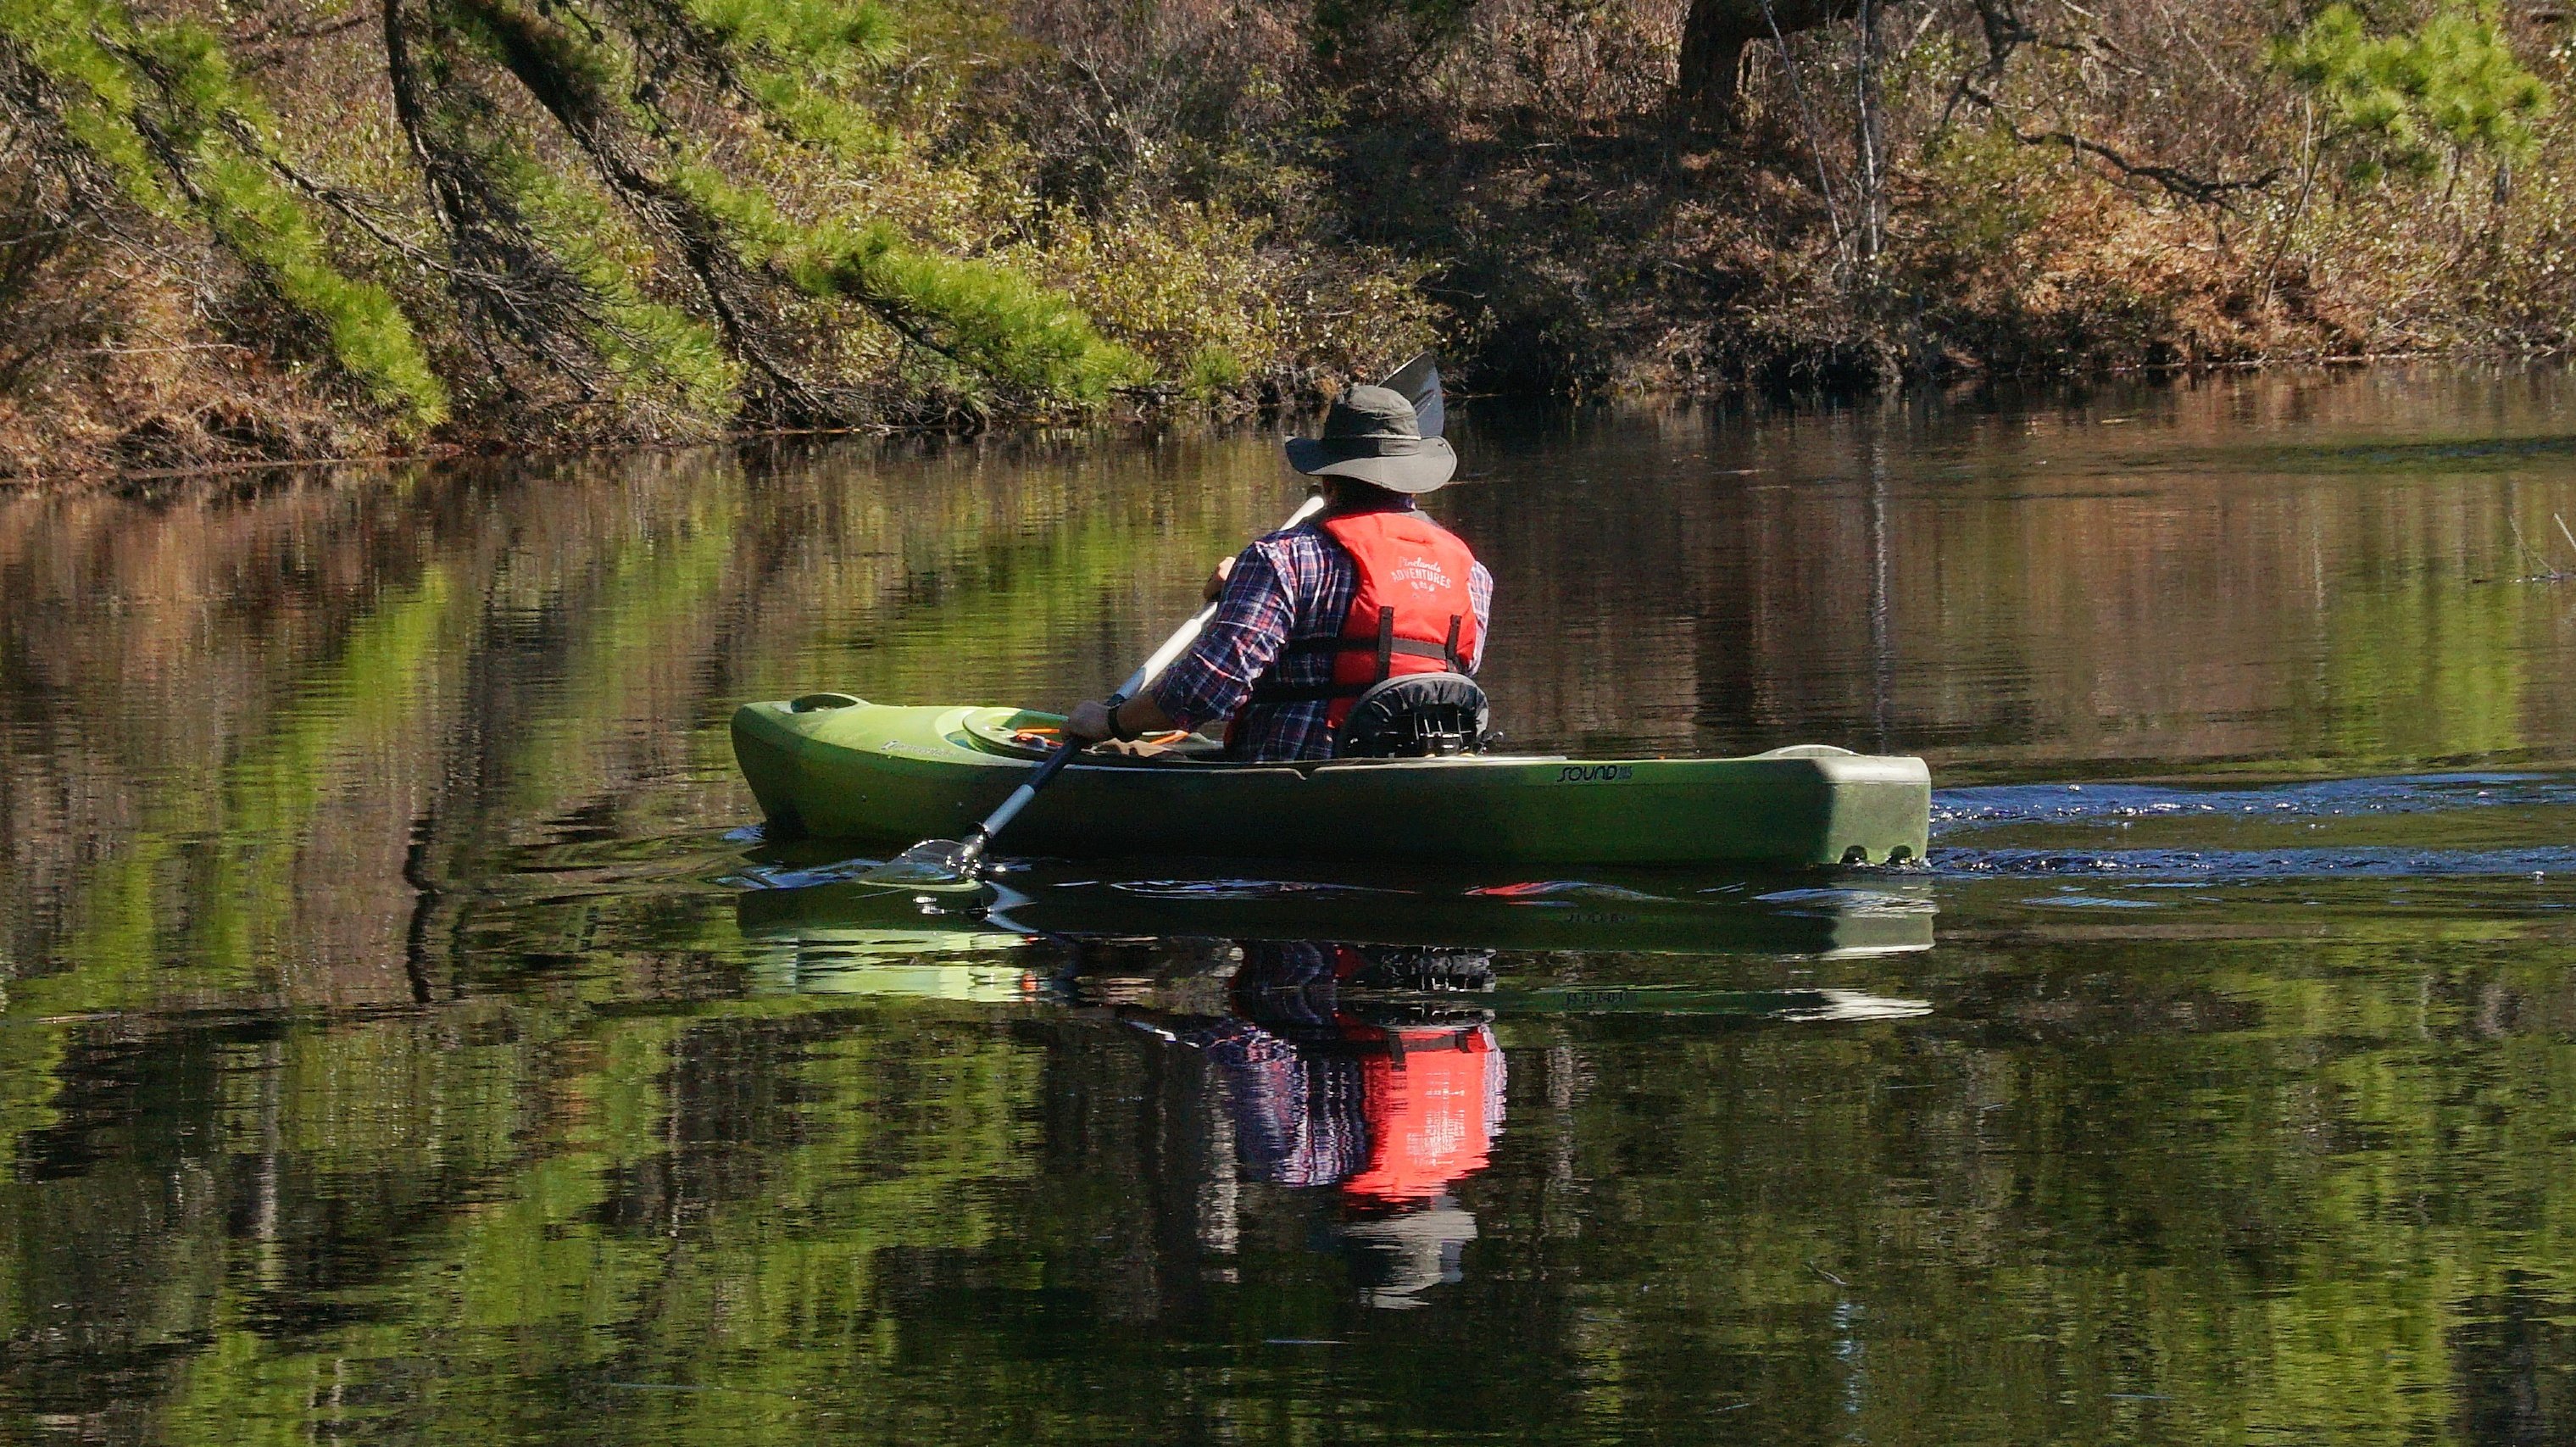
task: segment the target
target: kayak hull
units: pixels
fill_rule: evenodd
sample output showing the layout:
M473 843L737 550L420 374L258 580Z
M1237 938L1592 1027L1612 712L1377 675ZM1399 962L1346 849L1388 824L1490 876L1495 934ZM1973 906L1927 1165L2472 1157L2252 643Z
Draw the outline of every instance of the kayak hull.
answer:
M1274 764L1101 757L1071 764L1010 829L1012 852L1082 858L1175 853L1280 859L1409 860L1464 864L1604 863L1654 866L1714 863L1784 867L1921 859L1928 831L1930 777L1922 760L1806 748L1747 758L1583 760L1555 756L1495 755ZM1003 744L1012 729L1056 722L1056 717L997 708L891 706L818 695L742 706L731 724L737 760L771 826L785 834L894 843L961 837L1030 775L1043 754Z

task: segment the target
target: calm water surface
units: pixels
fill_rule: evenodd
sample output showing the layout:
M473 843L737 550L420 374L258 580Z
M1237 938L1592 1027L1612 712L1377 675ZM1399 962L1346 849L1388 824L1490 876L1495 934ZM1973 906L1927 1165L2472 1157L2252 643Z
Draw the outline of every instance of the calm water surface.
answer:
M1298 492L1262 438L892 450L839 445L358 475L222 496L0 501L0 1441L882 1442L2557 1442L2576 1440L2576 687L2576 578L2576 538L2576 378L2562 372L2378 371L1822 412L1478 410L1459 433L1473 484L1435 499L1499 575L1489 682L1514 745L1580 752L1737 752L1803 740L1924 753L1941 787L1929 867L1777 877L1372 877L1184 859L1110 871L1019 860L989 910L943 913L850 887L851 861L762 839L723 732L735 703L832 686L888 701L1058 702L1101 690L1185 611L1208 562L1289 510Z

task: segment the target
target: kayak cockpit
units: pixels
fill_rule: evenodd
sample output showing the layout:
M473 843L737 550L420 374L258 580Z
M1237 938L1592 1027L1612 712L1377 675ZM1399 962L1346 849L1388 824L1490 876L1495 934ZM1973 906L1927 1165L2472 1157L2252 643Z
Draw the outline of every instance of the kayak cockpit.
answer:
M939 729L954 745L1006 758L1040 761L1061 745L1062 715L1003 707L960 708L939 720ZM1081 762L1207 762L1221 759L1224 749L1223 740L1196 733L1176 733L1151 737L1136 755L1105 752Z
M1561 759L1562 755L1474 754L1410 757L1256 761L1227 757L1222 739L1205 734L1176 732L1142 739L1134 751L1096 750L1076 761L1077 767L1150 768L1181 766L1195 768L1290 770L1308 774L1317 769L1432 765L1448 767L1471 766L1483 762L1516 764ZM1034 762L1046 758L1060 744L1063 716L1031 710L985 706L952 709L938 719L935 728L953 746L996 757Z

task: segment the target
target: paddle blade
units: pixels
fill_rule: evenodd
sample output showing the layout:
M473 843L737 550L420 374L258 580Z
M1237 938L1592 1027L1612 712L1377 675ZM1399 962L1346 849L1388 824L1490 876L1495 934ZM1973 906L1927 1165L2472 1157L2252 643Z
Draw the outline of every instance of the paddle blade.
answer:
M867 885L938 892L969 891L980 888L972 873L978 858L968 852L967 846L955 840L928 840L915 845L897 857L857 876L854 882Z
M1445 408L1440 376L1434 354L1424 350L1390 375L1380 385L1404 395L1415 407L1420 437L1441 437L1445 423Z

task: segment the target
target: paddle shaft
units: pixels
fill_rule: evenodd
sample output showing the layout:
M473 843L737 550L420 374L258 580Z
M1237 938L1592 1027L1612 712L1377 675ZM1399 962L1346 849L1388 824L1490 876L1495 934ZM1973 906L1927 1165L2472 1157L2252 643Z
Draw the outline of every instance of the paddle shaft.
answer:
M973 874L994 837L1011 823L1082 749L1071 738L1043 761L1029 779L1013 791L965 840L957 858L960 874ZM1217 612L1217 601L1211 600L1168 638L1104 702L1112 714L1162 672L1192 644ZM1281 527L1292 528L1318 514L1325 505L1321 494L1308 498Z

